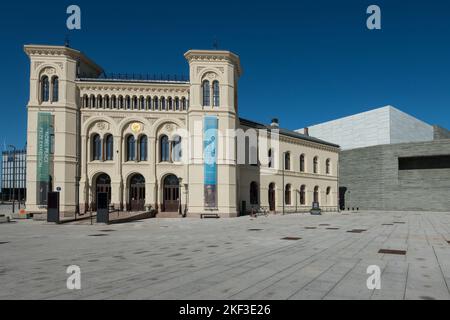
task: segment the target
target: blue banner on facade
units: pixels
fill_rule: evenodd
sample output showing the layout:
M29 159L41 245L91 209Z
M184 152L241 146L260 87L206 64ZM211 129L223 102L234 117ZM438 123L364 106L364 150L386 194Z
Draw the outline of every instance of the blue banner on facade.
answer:
M204 169L204 199L206 208L217 208L217 160L218 118L214 116L208 116L204 118L203 145Z

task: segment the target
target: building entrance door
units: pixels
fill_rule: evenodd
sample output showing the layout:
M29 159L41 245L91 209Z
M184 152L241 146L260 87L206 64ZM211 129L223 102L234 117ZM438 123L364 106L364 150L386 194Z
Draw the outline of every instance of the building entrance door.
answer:
M130 211L144 211L145 209L145 180L143 176L139 174L135 174L130 180L129 195L129 207Z
M111 202L111 180L108 174L101 174L97 177L96 182L95 190L96 192L93 199L93 210L96 211L97 209L97 202L96 204L97 198L97 194L100 193L107 193L108 206Z
M163 188L163 212L178 212L180 204L180 191L178 178L174 175L169 175L164 179Z
M272 182L269 186L268 196L269 200L269 210L271 211L275 211L275 186Z

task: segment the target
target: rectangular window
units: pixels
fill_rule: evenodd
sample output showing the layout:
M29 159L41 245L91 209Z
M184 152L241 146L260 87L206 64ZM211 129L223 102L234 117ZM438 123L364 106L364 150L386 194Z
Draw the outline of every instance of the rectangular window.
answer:
M406 157L399 157L398 162L399 170L411 170L434 169L450 169L450 155L440 155L436 156L428 156Z

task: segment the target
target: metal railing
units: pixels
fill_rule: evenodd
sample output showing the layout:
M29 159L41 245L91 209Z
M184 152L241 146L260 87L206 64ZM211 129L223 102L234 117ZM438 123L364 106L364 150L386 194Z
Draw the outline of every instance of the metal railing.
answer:
M125 73L102 73L98 78L93 78L81 75L79 78L82 80L92 80L96 81L100 80L109 81L147 81L152 82L150 81L157 82L188 82L189 78L185 75L155 74L137 74L131 73L133 74Z

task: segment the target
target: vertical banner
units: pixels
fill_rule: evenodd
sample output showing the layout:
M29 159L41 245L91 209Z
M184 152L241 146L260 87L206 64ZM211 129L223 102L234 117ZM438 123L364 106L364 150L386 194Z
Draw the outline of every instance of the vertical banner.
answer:
M205 207L211 209L217 208L217 160L218 118L214 116L208 116L204 118L203 135L203 147L204 169L204 197Z
M37 205L47 205L47 194L49 190L49 181L50 153L50 146L52 130L51 131L52 123L52 117L51 113L38 113L37 136L37 189Z

